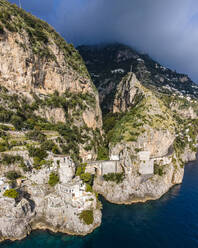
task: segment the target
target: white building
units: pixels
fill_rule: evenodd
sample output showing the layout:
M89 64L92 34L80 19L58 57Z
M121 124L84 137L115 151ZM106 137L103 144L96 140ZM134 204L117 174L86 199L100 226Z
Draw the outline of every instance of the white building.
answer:
M122 74L125 72L123 69L119 68L119 69L112 70L111 73L114 74L119 74L117 73Z
M110 160L115 161L119 161L120 160L119 155L111 155L110 158Z
M80 181L75 181L70 183L64 184L58 184L58 186L57 186L60 193L65 194L69 197L68 198L74 199L82 197L85 191L85 186L86 188L85 184L84 184Z
M140 160L139 171L140 174L143 175L153 174L154 172L154 160L152 159L150 159L150 152L148 151L142 151L138 153L139 159Z
M0 178L0 196L3 196L4 192L9 189L11 188L10 185L5 181L7 181L6 178L2 177L4 178Z
M50 157L53 161L53 168L52 166L51 170L58 170L59 174L59 178L61 183L69 183L67 182L71 181L75 174L75 171L76 167L73 161L69 156L61 155L54 155L54 154Z

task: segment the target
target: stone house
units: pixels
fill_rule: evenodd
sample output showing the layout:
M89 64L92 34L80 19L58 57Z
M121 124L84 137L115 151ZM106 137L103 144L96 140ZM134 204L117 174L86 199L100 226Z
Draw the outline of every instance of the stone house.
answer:
M88 192L86 192L86 185L81 182L83 181L79 180L80 181L75 180L75 181L65 184L58 184L57 187L59 193L67 204L71 205L79 210L79 211L85 208L87 208L91 206L94 202L90 200L92 197L92 193Z
M52 170L58 170L59 174L59 178L61 183L67 183L72 180L72 179L75 175L75 172L76 168L74 163L70 157L69 156L61 155L56 155L52 154L48 157L53 161L53 165L51 169Z
M85 192L85 186L86 188L85 184L84 184L80 181L75 181L70 183L64 184L59 184L58 187L59 192L63 194L65 194L69 197L68 198L74 199L72 198L78 198L82 197L84 192Z
M96 161L88 163L85 170L86 173L94 174L98 174L98 175L102 176L106 174L113 173L120 173L122 172L122 168L119 160L110 160L108 161Z

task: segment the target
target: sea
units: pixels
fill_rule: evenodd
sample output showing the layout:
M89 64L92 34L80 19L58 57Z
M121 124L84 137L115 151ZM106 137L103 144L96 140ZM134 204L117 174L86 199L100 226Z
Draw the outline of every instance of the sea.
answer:
M174 187L159 200L125 206L126 205L115 205L108 202L101 198L103 205L103 210L102 225L92 233L84 237L66 235L61 233L55 234L48 231L33 231L25 240L12 242L8 241L0 243L0 248L87 248L160 248L198 248L198 161L187 164L185 168L185 174L183 183Z

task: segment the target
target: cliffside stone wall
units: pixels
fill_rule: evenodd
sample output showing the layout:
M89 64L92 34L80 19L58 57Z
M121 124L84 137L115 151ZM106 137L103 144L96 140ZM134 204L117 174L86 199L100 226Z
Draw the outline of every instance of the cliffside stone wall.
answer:
M96 173L101 176L106 175L104 174L114 173L118 173L122 172L121 161L114 161L111 160L107 161L97 161L89 162L87 166L86 167L85 172L91 173L92 174L96 174Z

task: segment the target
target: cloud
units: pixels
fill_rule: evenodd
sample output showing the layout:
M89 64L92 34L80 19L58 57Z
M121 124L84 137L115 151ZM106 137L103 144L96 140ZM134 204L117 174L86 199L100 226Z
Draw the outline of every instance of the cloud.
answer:
M180 72L188 73L193 79L198 81L197 59L198 59L198 0L74 0L70 1L66 0L21 0L27 3L27 8L37 11L43 16L65 37L67 41L74 43L75 45L84 44L89 44L111 42L118 42L127 44L139 50L147 53L152 57L167 66ZM50 2L54 3L53 7L50 7Z

